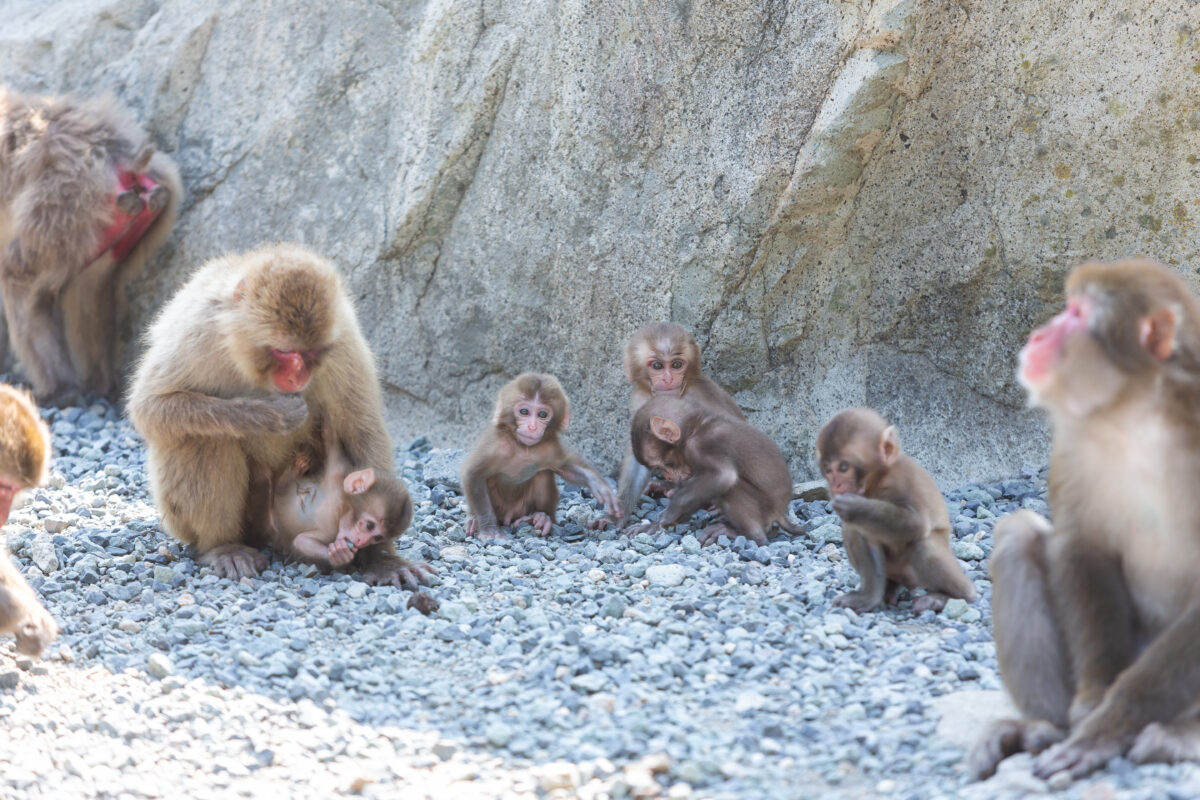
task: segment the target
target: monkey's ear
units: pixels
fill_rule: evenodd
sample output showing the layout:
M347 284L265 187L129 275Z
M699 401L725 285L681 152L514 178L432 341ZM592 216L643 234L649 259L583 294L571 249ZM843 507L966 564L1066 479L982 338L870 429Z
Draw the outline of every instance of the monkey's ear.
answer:
M1140 320L1138 332L1139 342L1146 351L1154 358L1159 361L1164 361L1172 355L1175 347L1175 332L1177 325L1177 316L1173 309L1167 307L1163 307L1152 312Z
M884 465L891 466L900 453L900 445L898 435L894 426L888 426L881 434L879 445L879 453Z
M678 425L674 422L668 419L654 415L650 420L651 430L655 437L670 444L674 444L678 442L681 436L681 431Z
M366 469L357 470L346 475L343 486L344 490L347 494L362 494L371 488L375 481L375 474L373 468L364 468Z
M568 409L564 409L559 426L559 431L566 431L568 427L569 423L569 407Z

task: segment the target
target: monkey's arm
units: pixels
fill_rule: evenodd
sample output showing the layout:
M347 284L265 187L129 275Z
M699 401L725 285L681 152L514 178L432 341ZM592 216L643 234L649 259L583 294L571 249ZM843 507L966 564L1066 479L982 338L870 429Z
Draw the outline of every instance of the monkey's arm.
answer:
M395 472L391 441L387 433L374 365L370 359L370 350L361 334L356 331L357 346L340 347L337 354L327 354L326 363L338 362L340 369L336 376L326 384L333 392L330 402L340 411L330 421L330 426L347 461L356 467L369 467Z
M607 513L616 518L624 517L624 512L618 503L617 496L602 476L593 468L577 456L569 453L566 458L554 471L567 481L574 484L588 487L592 493L603 505Z
M469 517L467 523L467 535L482 533L485 537L501 534L498 520L487 485L490 470L487 455L481 457L477 454L487 449L477 447L465 464L462 473L462 481L463 493L468 503Z
M621 508L626 515L631 514L636 507L640 498L645 492L651 481L651 471L637 461L631 449L627 449L620 471L618 481L618 495Z
M696 473L676 487L667 508L660 519L661 525L671 525L690 516L698 510L725 494L737 484L738 474L735 465L723 459L714 459L704 471Z
M165 433L170 436L221 436L235 438L268 434L285 434L299 427L307 417L307 403L299 394L281 394L263 398L220 398L191 391L173 391L141 398L130 406L129 414L140 430Z
M319 530L314 529L301 532L293 538L291 545L294 555L305 562L327 567L340 565L332 564L329 555L330 542L328 541L329 537Z
M843 493L834 496L831 506L844 522L854 524L871 542L893 546L902 546L926 533L930 527L925 515L917 510L880 499L875 499L855 494Z

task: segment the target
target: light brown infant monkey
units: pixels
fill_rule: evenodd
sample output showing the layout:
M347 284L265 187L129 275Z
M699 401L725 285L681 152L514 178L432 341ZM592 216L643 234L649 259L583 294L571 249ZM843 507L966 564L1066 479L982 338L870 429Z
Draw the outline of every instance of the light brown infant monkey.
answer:
M273 549L296 559L326 568L342 568L352 563L356 552L367 546L395 539L407 528L412 516L412 505L407 487L393 475L370 468L352 469L330 426L324 425L325 462L321 474L302 475L303 464L298 464L277 478L272 491L268 529ZM428 576L436 572L429 564L417 563L404 570L402 581L409 586L428 582Z
M838 413L827 422L818 434L817 453L820 470L828 483L833 509L842 519L843 539L849 560L862 579L860 589L838 596L833 603L863 614L885 603L895 604L900 587L927 589L927 594L913 600L914 611L940 611L950 597L973 601L977 592L949 548L950 522L945 502L932 477L902 450L896 430L871 408L853 408Z

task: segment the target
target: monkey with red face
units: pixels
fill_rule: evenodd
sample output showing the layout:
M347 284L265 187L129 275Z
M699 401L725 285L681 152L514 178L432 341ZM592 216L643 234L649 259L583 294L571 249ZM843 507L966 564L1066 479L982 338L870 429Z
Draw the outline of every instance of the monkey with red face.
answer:
M559 435L569 425L569 402L559 382L549 374L524 373L500 389L491 423L471 452L462 470L462 486L471 511L465 533L483 539L500 539L504 537L501 527L528 521L541 536L549 535L559 503L555 474L569 482L588 487L613 518L622 516L612 489L599 473L560 442Z
M993 624L1001 678L1024 718L997 722L983 736L969 758L975 776L989 776L1003 758L1020 751L1038 752L1033 771L1043 778L1065 770L1078 777L1123 754L1136 761L1200 759L1200 506L1195 489L1200 485L1200 302L1179 277L1160 265L1138 258L1114 263L1087 263L1075 269L1066 280L1067 308L1033 333L1021 352L1018 377L1033 404L1047 409L1053 430L1048 493L1055 525L1028 510L1007 516L996 525L991 559Z

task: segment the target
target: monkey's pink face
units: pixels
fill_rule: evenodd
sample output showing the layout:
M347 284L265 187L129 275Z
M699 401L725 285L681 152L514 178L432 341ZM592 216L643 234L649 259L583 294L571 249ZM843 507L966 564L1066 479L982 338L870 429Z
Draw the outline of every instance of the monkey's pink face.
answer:
M820 466L823 475L827 482L831 495L846 494L861 494L859 471L846 459L836 457L822 460Z
M338 539L343 541L354 551L373 544L382 543L386 537L386 530L382 520L377 516L369 511L362 511L356 518L354 510L350 510L343 514L339 521Z
M666 359L654 354L646 361L646 373L650 380L652 393L656 394L677 393L683 388L687 365L686 359L678 355Z
M1066 309L1031 334L1019 357L1018 381L1032 394L1044 386L1052 376L1060 358L1071 338L1086 331L1093 307L1092 301L1085 296L1076 296L1069 299Z
M515 433L519 441L526 446L534 446L542 440L553 417L553 410L549 405L542 403L536 398L532 400L521 400L516 403L513 408L515 423Z
M271 348L271 354L275 362L272 372L272 379L275 386L282 392L291 393L302 391L310 379L312 367L317 355L315 350L298 351L294 350L287 351Z

